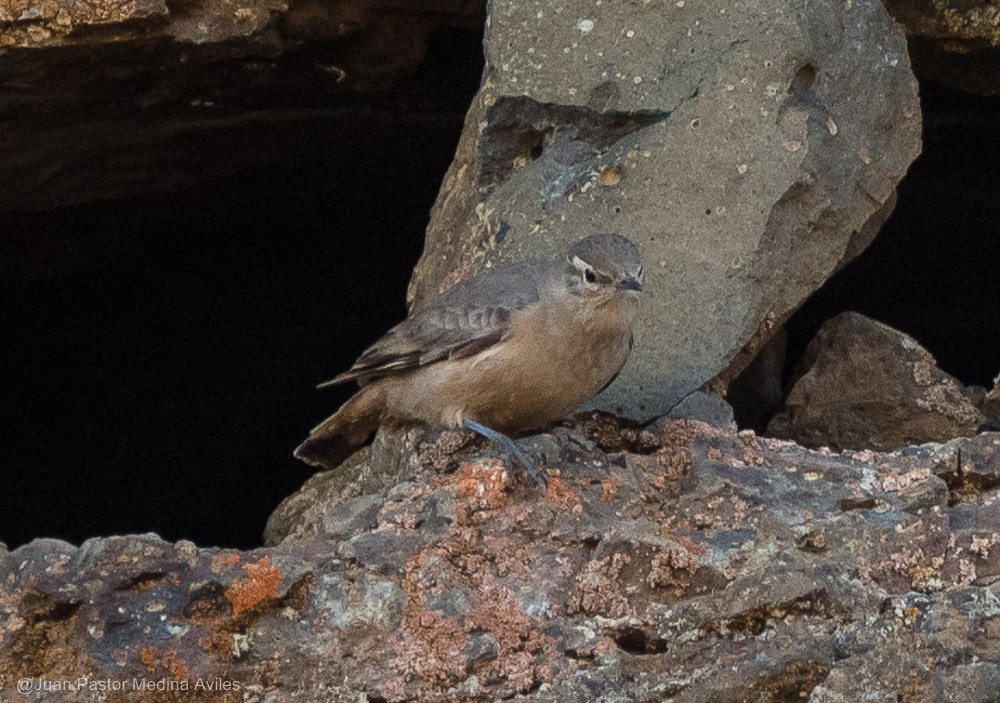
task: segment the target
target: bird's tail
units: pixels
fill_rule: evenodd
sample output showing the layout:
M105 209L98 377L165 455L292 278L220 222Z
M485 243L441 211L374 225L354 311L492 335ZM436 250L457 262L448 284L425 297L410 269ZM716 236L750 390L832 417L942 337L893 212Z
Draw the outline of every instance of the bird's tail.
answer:
M377 383L364 387L344 404L336 413L325 420L311 431L309 437L295 449L293 456L311 465L332 470L363 445L382 423L384 407L383 394Z

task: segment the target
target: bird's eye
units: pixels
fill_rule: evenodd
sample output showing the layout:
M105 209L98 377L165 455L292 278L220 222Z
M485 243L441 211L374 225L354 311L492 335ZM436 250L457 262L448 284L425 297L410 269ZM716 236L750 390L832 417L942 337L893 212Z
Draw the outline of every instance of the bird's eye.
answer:
M587 282L592 284L596 282L597 278L595 272L589 268L584 271L584 277Z

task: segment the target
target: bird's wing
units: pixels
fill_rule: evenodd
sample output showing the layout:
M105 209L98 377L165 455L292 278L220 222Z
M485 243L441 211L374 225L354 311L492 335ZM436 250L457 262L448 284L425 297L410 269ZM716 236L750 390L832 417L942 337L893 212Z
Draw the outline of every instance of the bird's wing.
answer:
M425 309L398 324L362 354L350 369L319 387L325 387L353 380L363 384L376 378L399 373L447 358L455 359L474 354L500 341L510 328L513 313L527 307L539 299L538 280L543 271L540 264L522 263L495 270L489 270L455 285Z

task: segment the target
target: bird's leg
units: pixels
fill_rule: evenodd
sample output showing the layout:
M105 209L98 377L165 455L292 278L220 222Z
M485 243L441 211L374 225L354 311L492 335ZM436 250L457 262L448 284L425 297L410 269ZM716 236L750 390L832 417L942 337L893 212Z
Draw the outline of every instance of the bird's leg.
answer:
M529 458L516 444L510 437L479 422L467 418L462 421L464 426L498 445L508 456L513 456L531 477L536 478L547 484L547 479L543 472L539 472Z

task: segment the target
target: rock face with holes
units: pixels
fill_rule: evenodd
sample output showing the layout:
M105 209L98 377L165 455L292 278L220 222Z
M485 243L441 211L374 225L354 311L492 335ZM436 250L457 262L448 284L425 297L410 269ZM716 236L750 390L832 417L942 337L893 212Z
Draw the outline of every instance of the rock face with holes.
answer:
M90 540L81 547L42 539L9 553L0 546L0 688L2 700L21 700L13 685L23 678L37 691L23 700L92 701L101 685L108 701L310 701L497 701L514 697L553 703L574 700L892 702L991 701L1000 683L1000 492L1000 433L907 449L893 454L820 452L691 419L666 419L644 431L622 430L611 420L595 416L576 429L535 437L527 447L551 471L547 488L515 483L496 457L469 449L450 434L420 448L396 487L354 496L357 482L326 491L333 474L313 479L311 510L289 500L270 531L274 545L247 553L166 543L151 535ZM718 411L703 404L696 414L712 417Z
M838 268L865 247L893 206L894 188L920 149L920 112L903 36L877 0L842 3L678 1L596 4L587 0L498 0L490 5L486 39L487 66L481 88L468 114L464 134L433 211L425 252L413 279L410 296L416 308L451 283L501 259L553 255L584 234L599 231L623 232L639 243L647 263L645 305L631 362L597 405L643 419L662 414L686 394L718 375L720 385L740 370L783 319Z
M769 426L769 434L792 439L808 446L819 447L888 450L919 442L938 441L974 434L987 420L974 404L974 396L953 377L939 369L933 356L909 336L857 313L847 312L823 324L801 360L798 377L788 395L784 406Z

